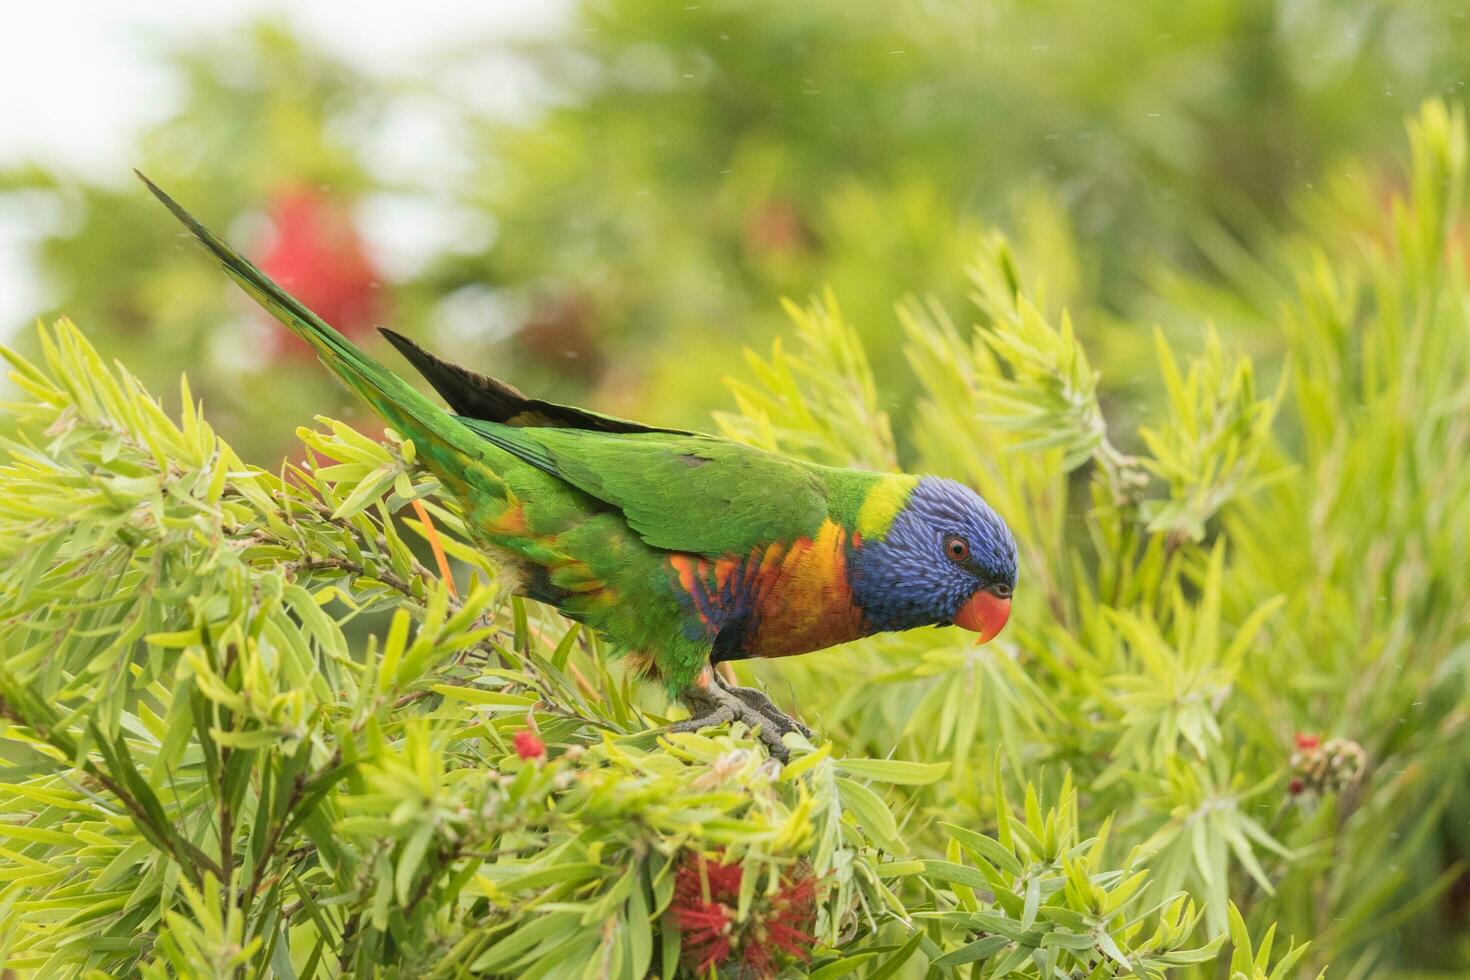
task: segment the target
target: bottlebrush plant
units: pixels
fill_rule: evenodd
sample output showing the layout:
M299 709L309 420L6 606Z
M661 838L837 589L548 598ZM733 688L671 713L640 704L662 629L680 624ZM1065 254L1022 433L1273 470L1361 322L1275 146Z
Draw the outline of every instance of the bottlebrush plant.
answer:
M307 454L273 472L246 464L214 434L185 384L174 417L65 321L40 332L40 359L10 358L15 386L0 472L0 958L19 976L991 977L1313 976L1331 962L1349 976L1462 965L1455 946L1470 800L1464 556L1470 537L1470 339L1463 240L1464 118L1435 102L1413 122L1407 187L1368 234L1352 182L1324 191L1297 234L1273 246L1274 274L1231 287L1271 312L1281 347L1252 358L1207 331L1190 352L1163 336L1137 404L1103 404L1086 327L1044 301L1045 260L988 237L972 267L976 328L958 327L960 311L914 301L899 308L920 397L910 426L892 426L839 295L796 309L796 345L753 360L723 427L736 437L820 460L935 472L973 483L1013 522L1023 559L1012 629L983 648L941 629L867 640L840 651L739 668L815 723L818 746L778 765L744 731L668 735L665 701L613 667L594 636L514 597L396 435L377 442L330 419L299 432ZM459 571L452 582L417 558L428 530L420 505Z
M673 977L679 969L766 978L800 967L830 976L882 963L979 961L971 936L1001 929L1010 966L1154 970L1214 954L1187 897L1144 903L1136 855L1114 869L1104 839L1078 840L1075 792L1042 819L1031 791L1024 822L1002 809L999 839L964 828L940 861L899 829L916 816L884 787L920 787L944 780L948 762L841 757L829 742L780 766L742 730L717 737L662 733L664 705L610 668L595 637L507 594L494 566L464 543L458 516L435 500L436 485L415 467L411 442L375 442L332 420L300 433L310 462L273 473L244 464L204 421L185 383L176 422L121 368L109 370L74 326L40 331L41 366L8 353L23 398L6 406L17 427L0 470L0 654L0 963L37 976L338 976L385 970L401 975ZM427 530L406 508L421 501L468 578L457 586L421 565L403 535Z

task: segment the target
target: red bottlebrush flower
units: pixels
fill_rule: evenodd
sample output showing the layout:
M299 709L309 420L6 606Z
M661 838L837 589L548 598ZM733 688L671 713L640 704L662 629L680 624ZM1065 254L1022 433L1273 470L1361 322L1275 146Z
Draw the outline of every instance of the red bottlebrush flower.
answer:
M816 883L804 862L782 875L774 894L756 894L746 917L739 920L737 911L744 868L737 862L728 864L693 853L677 868L671 912L674 924L681 930L685 965L700 975L735 960L748 976L773 978L783 957L805 961L816 938L809 933L814 918Z
M674 922L683 934L682 941L685 963L697 973L703 974L715 967L723 965L730 957L733 920L733 907L722 902L696 901L674 908Z
M1320 743L1320 739L1318 735L1303 733L1298 733L1295 737L1295 744L1297 748L1302 751L1309 751L1317 748Z
M521 729L514 734L513 743L516 754L521 760L526 761L543 759L546 754L546 748L544 742L534 733L529 729Z
M268 208L276 235L257 265L331 325L351 338L369 332L381 313L377 288L378 274L343 202L306 187L286 187L273 195ZM272 329L276 353L303 358L312 353L307 344L281 330Z

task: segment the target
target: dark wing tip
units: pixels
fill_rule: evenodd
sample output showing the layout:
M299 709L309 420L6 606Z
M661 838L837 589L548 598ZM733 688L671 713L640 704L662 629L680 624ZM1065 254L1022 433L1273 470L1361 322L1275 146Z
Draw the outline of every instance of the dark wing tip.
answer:
M421 345L404 335L388 327L378 326L378 332L396 349L408 359L417 363L417 356L422 357L432 357Z
M619 433L662 432L687 435L683 430L661 429L584 410L528 397L512 385L449 362L431 353L418 343L391 329L379 327L379 331L415 368L460 416L508 425L512 427L543 426Z

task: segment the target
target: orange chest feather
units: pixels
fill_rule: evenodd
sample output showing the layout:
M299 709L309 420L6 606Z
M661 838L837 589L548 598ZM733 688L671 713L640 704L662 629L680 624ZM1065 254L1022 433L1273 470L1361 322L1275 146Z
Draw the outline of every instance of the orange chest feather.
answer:
M865 617L853 602L846 561L850 542L848 531L829 521L811 538L757 548L745 555L710 559L679 555L669 559L679 586L708 632L717 635L717 654L722 660L743 657L779 657L807 652L865 636Z

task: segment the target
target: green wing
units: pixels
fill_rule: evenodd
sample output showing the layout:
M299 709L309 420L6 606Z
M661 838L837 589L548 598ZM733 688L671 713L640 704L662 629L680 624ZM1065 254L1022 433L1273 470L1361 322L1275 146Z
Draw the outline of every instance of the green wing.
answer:
M616 433L560 428L517 428L482 420L461 420L494 444L620 510L629 526L647 543L657 548L714 556L746 553L757 546L814 535L828 515L827 488L817 472L793 460L710 436L661 433Z

